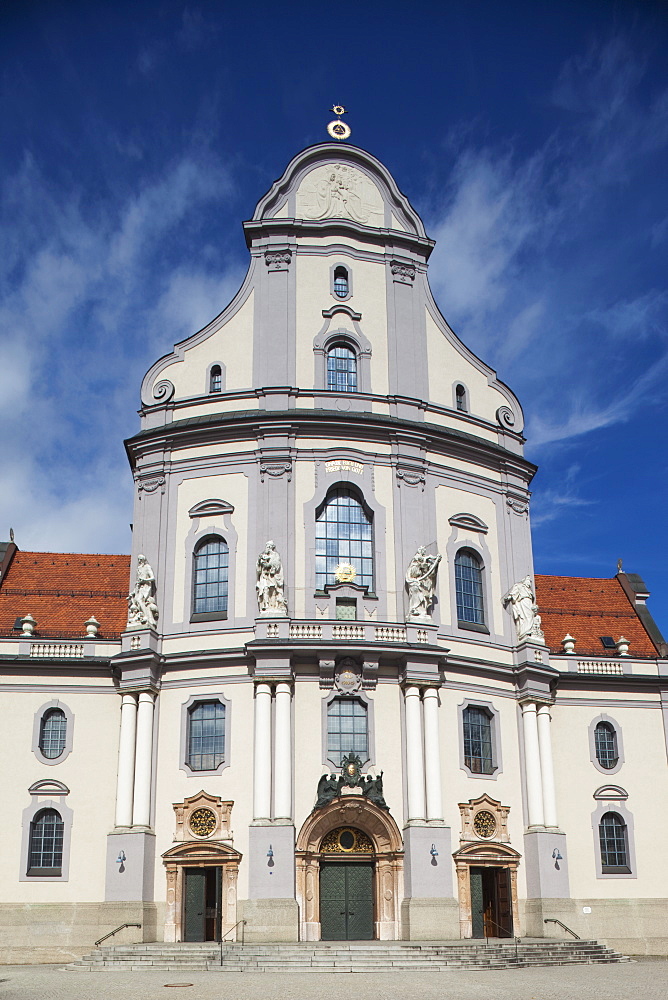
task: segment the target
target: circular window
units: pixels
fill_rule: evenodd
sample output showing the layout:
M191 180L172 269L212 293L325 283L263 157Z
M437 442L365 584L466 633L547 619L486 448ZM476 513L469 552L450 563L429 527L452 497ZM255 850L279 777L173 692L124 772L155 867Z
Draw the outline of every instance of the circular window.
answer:
M476 834L481 837L487 839L493 837L496 831L496 820L493 814L485 810L481 810L474 816L473 827Z
M215 814L210 810L205 808L201 808L194 811L190 817L189 823L190 829L194 835L201 837L211 836L216 827L216 819Z

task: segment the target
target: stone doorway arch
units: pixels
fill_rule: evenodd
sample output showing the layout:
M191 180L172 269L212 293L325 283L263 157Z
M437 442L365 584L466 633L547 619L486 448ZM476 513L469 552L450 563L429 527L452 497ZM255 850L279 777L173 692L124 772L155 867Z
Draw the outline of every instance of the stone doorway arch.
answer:
M335 800L318 810L314 810L304 823L298 835L296 845L296 895L300 910L300 940L321 940L320 911L320 876L321 844L327 834L339 827L349 827L360 830L371 839L375 853L365 856L374 862L375 873L374 886L374 937L381 940L399 940L401 935L400 906L403 895L403 841L397 824L389 814L366 799L362 800L358 797L346 796Z
M183 927L185 869L193 867L203 868L220 867L222 876L220 907L220 921L221 933L225 935L235 928L237 920L237 889L239 865L242 857L240 853L231 847L219 843L205 842L187 842L173 847L162 855L167 877L167 902L164 937L164 941L177 942L184 940Z
M508 869L510 884L511 905L514 934L519 927L519 912L517 890L517 870L522 856L507 844L495 842L468 843L453 854L453 858L456 867L460 914L460 938L471 938L473 934L473 921L471 891L471 867L491 867Z

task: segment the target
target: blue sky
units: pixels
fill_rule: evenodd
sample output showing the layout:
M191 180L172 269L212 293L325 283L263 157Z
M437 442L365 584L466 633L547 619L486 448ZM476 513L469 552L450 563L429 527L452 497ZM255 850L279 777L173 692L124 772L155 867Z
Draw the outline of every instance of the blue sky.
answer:
M0 15L2 110L2 252L0 256L0 414L3 430L0 536L12 526L23 549L129 552L132 486L122 440L136 432L139 380L154 360L221 311L244 277L247 259L240 223L299 148L324 140L333 102L348 106L353 141L385 162L437 241L429 275L441 309L459 336L517 392L526 410L527 456L539 465L532 508L536 571L560 575L613 576L619 556L628 571L641 573L653 594L649 607L668 632L668 573L666 523L668 161L668 6L663 3L604 0L387 2L341 5L205 2L9 2Z

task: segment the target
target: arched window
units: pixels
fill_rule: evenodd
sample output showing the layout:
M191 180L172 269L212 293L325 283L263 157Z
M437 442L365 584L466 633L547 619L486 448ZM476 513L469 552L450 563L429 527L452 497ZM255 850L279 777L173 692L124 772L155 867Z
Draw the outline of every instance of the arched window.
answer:
M213 393L222 392L222 370L220 365L213 365L210 370L210 379L209 392Z
M615 812L607 812L601 818L599 825L599 834L601 857L602 874L625 874L630 872L628 857L627 828L621 816Z
M486 709L476 706L469 706L463 710L463 727L464 763L474 774L492 774L495 768L493 749L492 729L491 718Z
M455 580L457 615L459 622L484 625L484 612L481 561L475 552L467 549L461 549L455 557Z
M195 771L216 770L224 760L225 752L225 705L217 700L196 703L189 709L188 730L188 747L187 762L190 768Z
M594 735L596 756L599 763L603 768L612 769L616 767L619 757L617 745L617 736L614 728L609 722L599 722L595 728Z
M456 409L463 412L468 412L467 394L465 387L461 384L457 384L455 390Z
M228 598L229 549L223 538L214 536L206 538L199 543L194 553L194 583L193 614L204 614L208 613L227 614Z
M316 519L316 590L323 590L327 584L332 585L341 582L346 578L350 581L373 590L373 550L372 523L363 506L351 489L344 487L338 487L328 495ZM337 567L352 566L354 571L353 580L349 571L343 579L341 568L337 576Z
M357 754L364 763L368 758L368 734L367 709L363 702L357 698L343 697L334 699L328 704L327 715L328 743L327 757L332 761L338 763L342 757L350 753Z
M62 873L64 823L59 813L54 809L47 808L42 810L35 815L30 827L30 836L27 875L35 875L60 877Z
M352 392L357 392L357 357L355 351L344 343L336 343L327 350L327 386L328 390L347 393Z
M44 714L40 722L39 749L43 756L48 759L54 759L62 756L66 743L67 721L64 712L58 708L50 708Z
M344 266L337 266L334 271L334 276L333 287L335 295L343 299L347 297L349 292L349 283L348 272Z

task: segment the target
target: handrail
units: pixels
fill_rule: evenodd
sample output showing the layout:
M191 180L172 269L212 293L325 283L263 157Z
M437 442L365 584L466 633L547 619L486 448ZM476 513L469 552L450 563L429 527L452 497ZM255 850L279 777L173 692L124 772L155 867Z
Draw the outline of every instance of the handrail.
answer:
M94 946L97 947L104 941L108 938L114 935L119 931L127 927L134 927L141 928L142 924L140 923L126 922L117 927L96 941L95 940Z
M241 923L242 927L242 937L241 944L244 945L245 941L245 926L247 922L245 919L240 919L237 923L224 934L220 939L220 965L223 966L223 943L225 938L235 930Z
M544 918L544 923L553 922L559 925L571 934L572 934L575 939L581 940L580 936L564 923L560 920L556 918Z
M485 919L485 924L488 922L494 924L495 927L502 931L505 931L505 928L503 927L490 917L488 916L483 919ZM518 958L518 947L521 942L521 938L513 935L515 946L515 953L516 961ZM489 935L485 932L485 938L488 947L489 945ZM512 935L508 935L509 937Z

